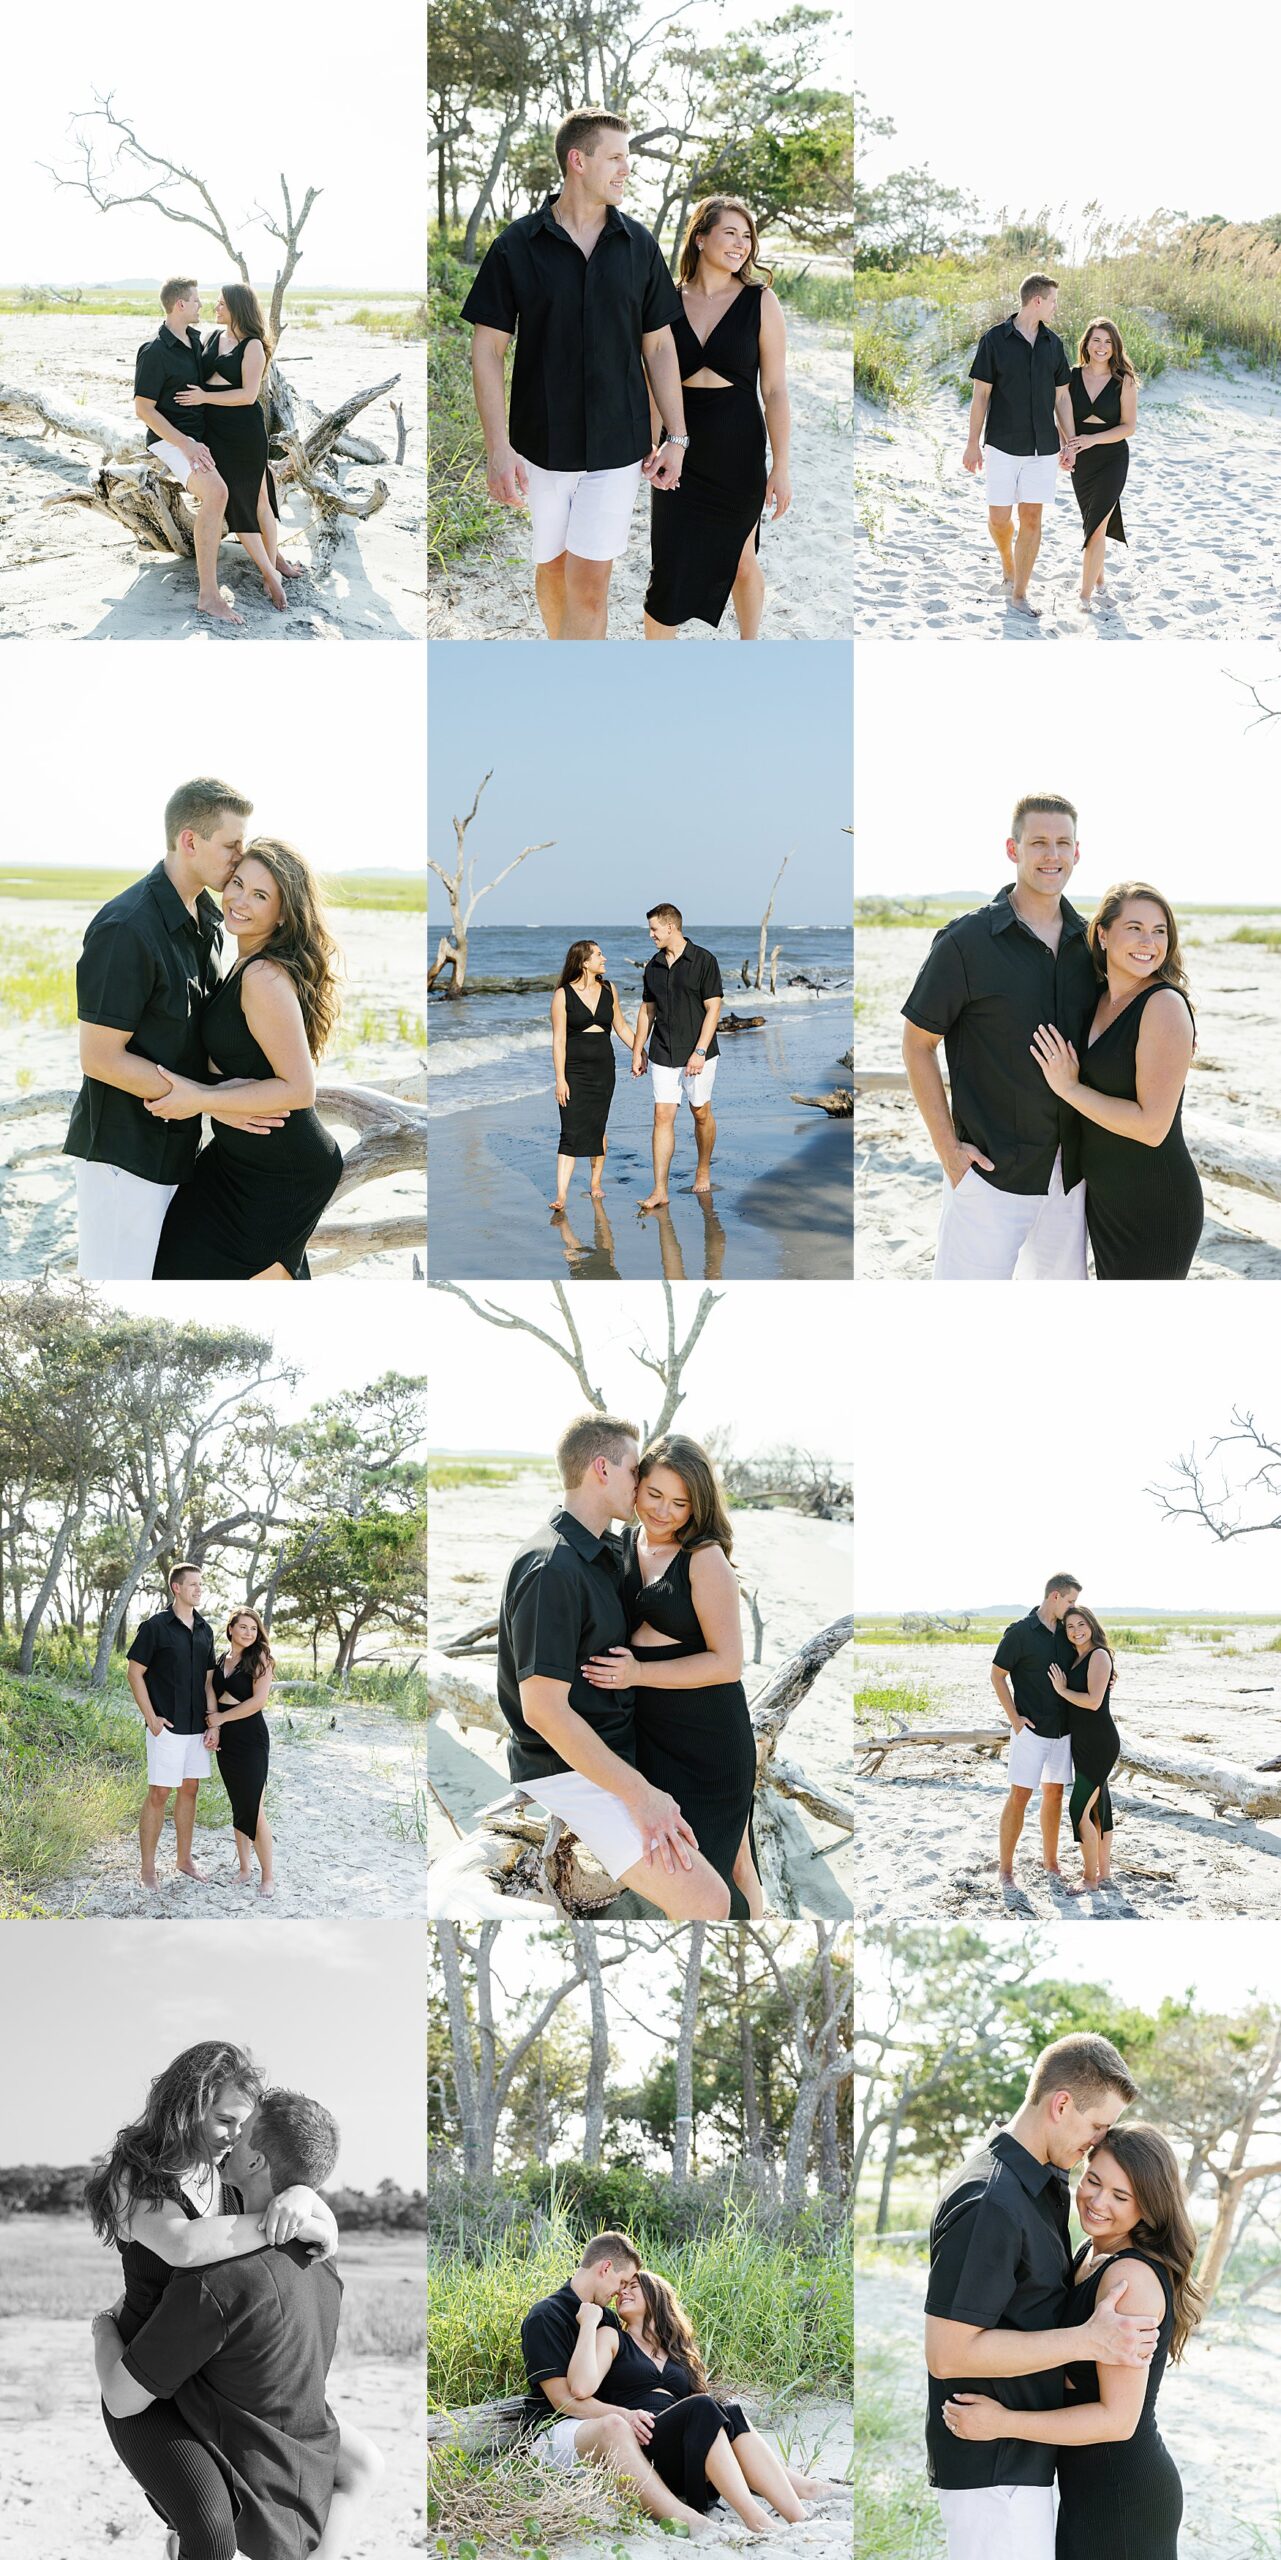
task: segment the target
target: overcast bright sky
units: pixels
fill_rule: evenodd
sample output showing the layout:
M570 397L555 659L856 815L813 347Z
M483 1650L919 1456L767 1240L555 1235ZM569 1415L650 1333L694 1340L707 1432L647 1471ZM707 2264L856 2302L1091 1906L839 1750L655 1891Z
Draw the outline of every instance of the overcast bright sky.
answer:
M1281 58L1276 17L1256 0L1219 0L1210 19L1155 14L1150 5L1048 24L1034 48L943 0L919 0L913 8L860 9L857 25L857 77L874 113L891 116L898 130L892 142L869 145L864 176L871 180L892 169L926 165L938 181L977 195L985 211L1027 211L1098 200L1109 217L1144 217L1159 207L1259 221L1278 209L1275 98Z
M293 1921L261 1934L198 1921L175 1933L110 1921L4 1924L0 1931L0 2047L16 2066L0 2074L0 2163L72 2164L106 2148L118 2127L140 2111L150 2079L185 2046L218 2035L246 2045L272 2082L301 2089L330 2107L342 2130L337 2178L370 2189L385 2175L410 2188L425 2184L425 2105L422 2044L426 2013L425 1931L412 1921L328 1922Z
M6 730L11 738L38 742L34 753L9 756L6 773L6 863L150 866L164 854L163 810L172 789L193 775L215 774L254 798L253 831L283 834L320 870L423 870L425 821L425 729L421 651L395 648L338 652L312 648L276 656L268 675L234 646L200 652L198 662L162 640L114 652L10 650L4 670Z
M1191 1990L1201 2008L1237 2012L1257 1996L1276 1997L1275 1925L1264 1921L1231 1920L1205 1924L1163 1920L1160 1929L1136 1930L1121 1921L1096 1924L1086 1934L1070 1929L1047 1933L1038 1970L1040 1977L1105 1983L1123 2000L1152 2009L1165 1997L1179 1997ZM858 1954L859 1978L868 1994L865 2013L871 2019L883 1958L877 1946L862 1946ZM985 1932L1004 1948L1008 1943L1008 1924L998 1924Z
M209 25L100 6L100 0L61 0L60 7L16 10L6 22L5 80L10 106L5 152L0 156L0 284L86 284L156 277L189 265L211 289L225 280L226 256L215 241L144 206L101 214L84 195L57 189L42 163L70 173L78 165L70 125L97 92L110 92L146 147L182 162L205 179L259 285L272 285L279 245L248 219L256 202L276 209L282 169L297 211L308 185L323 190L304 227L295 293L327 287L417 291L422 274L426 211L424 13L419 0L386 0L368 20L320 12L301 30L248 0L225 0ZM146 182L121 178L120 193Z
M952 1290L884 1283L857 1293L855 1605L865 1615L1034 1602L1052 1570L1076 1573L1101 1615L1117 1606L1281 1614L1281 1531L1220 1545L1199 1524L1166 1521L1145 1488L1171 1477L1170 1461L1228 1427L1234 1402L1254 1409L1260 1425L1281 1437L1274 1292L1251 1284L1196 1310L1179 1289L1152 1286L1122 1295L1108 1288Z
M281 1411L301 1411L340 1392L357 1389L393 1370L412 1378L425 1372L425 1292L421 1285L347 1278L308 1289L282 1313L273 1306L250 1306L220 1283L122 1285L101 1289L103 1299L142 1315L154 1315L159 1307L169 1320L198 1326L241 1327L261 1333L274 1343L276 1358L303 1370L297 1389L273 1389Z
M433 645L430 672L430 824L432 853L450 870L455 857L452 817L465 814L486 771L493 773L467 841L481 881L493 876L526 845L551 840L552 850L533 855L476 910L478 925L572 922L589 887L597 924L637 920L655 897L670 896L709 923L760 916L783 854L795 848L777 898L775 921L782 926L848 924L850 909L850 685L850 652L838 643L703 654L694 677L675 684L668 655L639 643L576 652L571 701L562 653L517 643ZM433 914L444 916L443 891L430 881Z
M1005 650L976 646L911 652L896 644L863 644L857 653L855 723L856 895L995 888L1009 875L1004 850L1013 802L1030 788L1067 795L1079 808L1080 894L1130 873L1150 877L1172 900L1281 903L1277 850L1281 804L1281 725L1248 726L1258 715L1238 676L1260 687L1281 712L1281 654L1275 648L1198 644L1113 651L1101 686L1096 652Z
M694 1435L729 1421L742 1452L781 1442L797 1443L825 1457L848 1462L851 1445L848 1285L839 1283L738 1282L723 1291L688 1365L686 1395L675 1427ZM584 1400L571 1371L531 1336L499 1331L441 1290L430 1294L432 1447L436 1450L516 1449L549 1452ZM640 1282L573 1292L573 1312L583 1340L588 1373L609 1403L642 1421L657 1410L660 1385L628 1352L642 1325L651 1345L665 1346L665 1306L658 1284ZM526 1314L547 1331L558 1331L551 1285L532 1282L522 1287L474 1288L471 1295ZM687 1332L701 1293L694 1282L675 1284L679 1338Z

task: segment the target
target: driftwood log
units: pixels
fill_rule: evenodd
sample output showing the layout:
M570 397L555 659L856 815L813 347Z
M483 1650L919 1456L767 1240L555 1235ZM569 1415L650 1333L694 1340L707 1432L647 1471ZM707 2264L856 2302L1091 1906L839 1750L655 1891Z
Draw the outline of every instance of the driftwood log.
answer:
M1257 1781L1266 1771L1254 1774L1211 1761L1122 1742L1118 1769L1209 1798L1216 1812L1231 1812L1256 1822L1281 1817L1281 1782L1260 1785ZM995 1757L1005 1749L1009 1730L946 1728L902 1729L862 1740L859 1775L878 1775L889 1752L904 1747L969 1749Z
M791 1094L790 1099L795 1105L821 1110L832 1118L853 1118L853 1093L851 1089L835 1088L823 1095Z
M757 1028L764 1027L765 1019L764 1015L748 1016L741 1016L731 1013L722 1015L717 1024L717 1033L736 1033Z
M482 1816L478 1829L435 1863L433 1900L440 1910L452 1880L465 1890L468 1879L506 1898L543 1901L565 1917L600 1916L615 1902L620 1889L561 1822L536 1805L503 1806ZM852 1808L777 1754L789 1718L825 1666L853 1637L853 1615L836 1620L809 1639L778 1671L749 1707L756 1748L755 1828L762 1880L769 1909L781 1916L797 1916L800 1907L789 1874L786 1805L793 1802L830 1827L849 1834L854 1828ZM502 1735L507 1727L490 1688L468 1679L456 1666L461 1652L478 1659L495 1619L428 1659L428 1716L449 1712L460 1725Z

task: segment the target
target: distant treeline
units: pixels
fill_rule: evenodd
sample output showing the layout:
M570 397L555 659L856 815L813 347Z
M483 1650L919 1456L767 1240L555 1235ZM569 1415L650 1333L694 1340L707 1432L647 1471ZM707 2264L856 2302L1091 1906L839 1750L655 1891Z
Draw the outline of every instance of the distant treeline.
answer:
M0 2221L19 2214L78 2215L84 2210L84 2190L90 2163L58 2167L46 2164L24 2164L0 2169ZM341 2187L328 2191L327 2197L342 2231L424 2231L427 2227L427 2198L421 2190L405 2191L392 2180L383 2180L373 2192Z

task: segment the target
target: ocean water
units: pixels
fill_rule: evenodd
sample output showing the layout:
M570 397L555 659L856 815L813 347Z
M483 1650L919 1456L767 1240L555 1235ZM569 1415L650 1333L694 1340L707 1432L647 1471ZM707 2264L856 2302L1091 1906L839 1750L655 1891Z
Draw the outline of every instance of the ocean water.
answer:
M469 990L458 1002L430 998L428 1014L428 1111L438 1118L551 1090L550 988L485 993L485 980L555 980L572 941L596 933L628 1021L635 1022L644 967L653 950L644 927L595 928L589 920L570 926L472 928L468 959ZM725 983L725 1012L766 1015L764 1030L725 1037L720 1045L729 1065L720 1073L744 1098L783 1093L805 1076L822 1074L829 1084L852 1037L852 940L848 928L786 928L771 932L768 944L781 943L777 995L743 986L741 972L745 960L754 972L760 919L752 925L697 925L690 937L716 952ZM616 1072L627 1076L626 1051L615 1041ZM797 974L811 984L788 983Z

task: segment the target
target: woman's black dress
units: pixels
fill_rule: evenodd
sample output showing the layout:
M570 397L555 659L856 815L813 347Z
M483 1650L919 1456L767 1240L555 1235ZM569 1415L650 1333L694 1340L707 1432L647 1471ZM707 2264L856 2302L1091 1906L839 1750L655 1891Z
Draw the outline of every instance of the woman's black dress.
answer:
M216 1758L231 1805L234 1829L252 1841L256 1837L269 1765L270 1741L265 1714L261 1711L223 1727ZM243 1658L231 1673L224 1670L228 1656L224 1653L215 1663L215 1701L229 1693L239 1707L252 1697L253 1677Z
M1106 521L1109 539L1127 543L1119 501L1128 475L1130 450L1128 440L1097 446L1092 439L1121 425L1121 382L1112 376L1096 400L1090 400L1080 366L1070 372L1069 387L1076 433L1085 440L1070 476L1083 521L1083 543Z
M249 1280L278 1261L297 1280L310 1279L305 1246L342 1175L342 1152L312 1107L291 1111L281 1127L266 1135L255 1135L224 1122L215 1122L213 1139L200 1151L192 1178L178 1189L165 1215L153 1278ZM269 1080L275 1071L244 1020L241 969L236 969L217 986L204 1008L200 1031L218 1076Z
M1131 2257L1152 2268L1161 2281L1165 2304L1155 2351L1148 2369L1144 2404L1135 2433L1129 2440L1058 2448L1057 2465L1060 2498L1055 2547L1056 2560L1176 2560L1184 2497L1179 2473L1156 2425L1156 2404L1174 2329L1173 2293L1167 2270L1135 2247L1117 2251L1107 2264ZM1076 2286L1064 2316L1065 2326L1079 2326L1092 2315L1104 2266ZM1100 2398L1096 2364L1083 2362L1067 2368L1074 2387L1068 2406Z
M1074 1776L1070 1813L1073 1836L1080 1843L1082 1817L1096 1786L1100 1790L1095 1815L1100 1832L1109 1833L1114 1828L1110 1795L1107 1781L1120 1755L1120 1739L1111 1713L1112 1667L1109 1656L1109 1681L1102 1701L1097 1709L1077 1707L1069 1697L1066 1703ZM1073 1664L1066 1675L1069 1690L1081 1695L1087 1692L1090 1656Z
M604 1151L606 1126L615 1088L615 1061L613 1051L614 990L608 981L602 981L596 1011L592 1011L570 984L565 987L566 1011L565 1078L569 1088L569 1102L561 1107L558 1152L565 1157L597 1157Z
M144 2491L155 2513L179 2534L182 2550L200 2554L203 2560L234 2560L237 2551L236 2506L232 2477L215 2447L195 2434L172 2400L160 2398L138 2415L118 2419L102 2405L104 2425L119 2459ZM128 2346L158 2304L174 2271L155 2252L131 2239L120 2251L125 2301L116 2323ZM239 2191L223 2183L216 2210L232 2215L243 2210ZM187 2219L200 2219L190 2199L179 2189L177 2198Z
M685 1689L662 1689L643 1686L644 1648L636 1656L640 1678L634 1690L636 1765L650 1783L673 1795L692 1827L702 1854L730 1888L732 1919L748 1918L748 1906L731 1873L746 1830L750 1830L756 1771L755 1745L742 1681ZM640 1571L636 1528L623 1531L623 1600L630 1632L644 1623L676 1641L654 1649L667 1661L695 1656L708 1650L692 1596L689 1549L680 1549L660 1578L645 1584Z
M706 2455L721 2431L731 2442L751 2429L741 2407L696 2390L689 2369L671 2357L658 2364L625 2332L608 2381L608 2398L611 2405L652 2411L656 2421L645 2453L670 2491L697 2512L706 2513L719 2496L706 2474Z
M230 353L220 352L218 330L206 344L202 368L202 381L207 402L203 438L228 489L224 520L229 534L260 532L258 504L265 473L269 505L278 522L281 512L268 457L268 429L261 401L229 408L219 397L219 386L210 382L211 373L221 376L224 388L242 390L244 353L250 340L239 341Z
M1086 1185L1086 1216L1098 1280L1185 1279L1203 1230L1204 1206L1201 1184L1182 1132L1182 1095L1170 1128L1160 1146L1153 1149L1107 1130L1082 1116L1081 1166ZM1144 1006L1164 982L1148 985L1080 1053L1081 1085L1112 1098L1137 1099L1137 1049Z
M684 420L690 440L677 489L651 491L651 574L644 607L652 618L672 628L694 618L718 626L736 576L744 544L754 532L757 551L767 480L765 423L759 395L759 342L763 286L746 283L701 344L683 309L672 325L682 380L705 367L723 376L729 388L684 387Z

